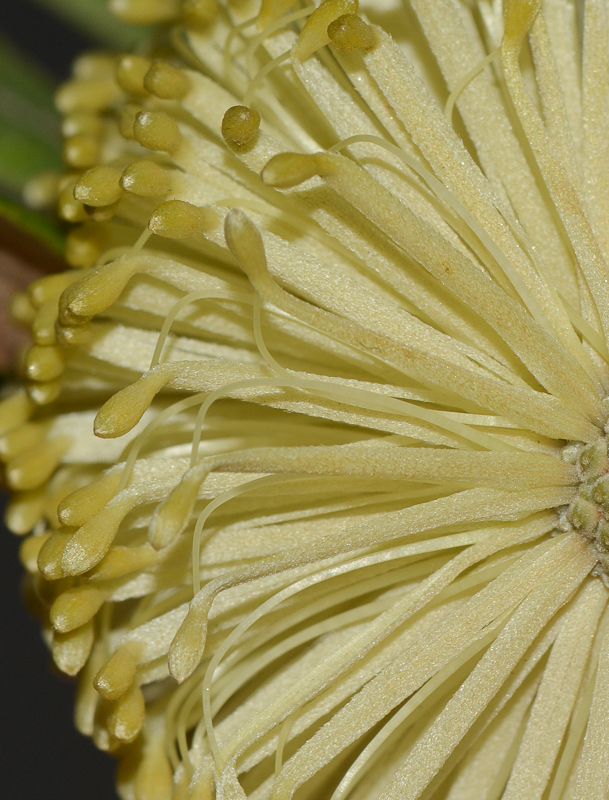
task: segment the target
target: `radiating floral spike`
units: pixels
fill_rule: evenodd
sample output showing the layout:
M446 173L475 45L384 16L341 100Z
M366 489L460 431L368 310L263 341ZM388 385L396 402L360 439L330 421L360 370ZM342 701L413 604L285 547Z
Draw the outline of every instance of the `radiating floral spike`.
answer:
M65 119L67 173L54 183L59 214L75 224L66 244L70 272L39 281L15 303L16 314L34 333L22 389L0 404L0 455L14 493L8 524L25 537L22 552L58 667L81 678L75 719L81 730L121 759L117 788L124 800L417 800L601 800L609 791L607 706L609 545L609 282L606 177L609 3L587 0L578 16L569 0L363 2L332 0L309 6L269 1L115 0L110 5L123 19L167 26L137 54L82 58L57 98Z

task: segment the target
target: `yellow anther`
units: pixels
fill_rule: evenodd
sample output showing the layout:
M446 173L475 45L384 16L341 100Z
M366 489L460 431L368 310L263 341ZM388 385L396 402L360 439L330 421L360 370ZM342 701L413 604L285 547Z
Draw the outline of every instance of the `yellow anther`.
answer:
M593 477L597 477L609 470L609 462L607 442L603 436L596 442L584 448L581 453L579 459L579 465L584 478L588 479Z
M155 512L149 527L149 540L153 547L158 550L165 548L172 544L189 523L196 501L199 489L210 469L202 464L187 471L180 482L160 505Z
M60 379L57 380L44 382L33 382L27 384L27 391L30 398L38 405L44 405L55 401L61 392L62 385Z
M185 24L191 26L208 26L214 19L218 11L218 5L216 0L184 0L182 7L182 18Z
M143 95L147 92L144 86L144 78L150 67L151 63L150 59L135 55L125 55L120 58L116 66L116 79L121 88L127 93L133 95Z
M154 151L162 151L170 153L176 152L182 140L182 136L176 121L166 113L158 111L141 111L136 115L133 129L134 137L142 146Z
M205 646L209 611L215 597L215 593L202 590L192 601L188 612L176 634L171 644L168 655L168 662L171 675L180 683L190 676L198 666L203 656Z
M31 324L31 334L35 344L46 346L56 344L55 324L57 320L58 310L57 300L52 300L38 310Z
M0 436L20 426L29 419L34 409L33 405L23 390L19 390L0 400Z
M57 202L60 185L60 176L56 173L43 173L36 176L27 182L23 190L23 196L27 205L36 209L46 209L50 208Z
M59 195L58 202L58 212L61 218L72 223L84 221L87 219L87 213L82 203L75 198L73 194L76 181L74 180L62 189Z
M141 160L132 163L126 167L122 174L120 182L123 189L136 195L144 197L157 197L169 193L172 189L172 174L170 170L164 168L150 160Z
M583 533L588 535L592 535L601 517L601 512L596 504L580 497L571 505L567 513L567 517L572 526Z
M119 182L121 171L111 166L96 166L84 172L77 182L74 191L75 198L84 204L95 207L103 207L116 203L122 195L122 189Z
M109 9L119 18L127 22L145 25L167 22L179 16L180 0L110 0Z
M88 318L106 309L117 299L132 275L142 268L141 260L137 258L121 259L101 266L87 273L79 280L66 289L59 300L59 317L60 323L69 325L84 321Z
M44 489L38 489L17 493L12 496L5 514L5 521L8 528L14 533L20 535L24 535L32 530L41 517L44 511L46 503L46 495Z
M169 200L158 206L150 219L148 227L154 233L160 236L173 239L189 237L204 230L217 219L215 213L207 209L203 209L181 200Z
M143 111L142 107L135 104L129 103L122 108L119 114L119 131L123 137L129 140L135 139L134 130L135 121L137 114Z
M377 38L373 27L367 23L358 14L345 14L332 21L327 29L328 35L335 47L342 51L349 52L373 49L377 43Z
M327 168L323 154L282 153L272 158L264 168L261 174L262 181L267 185L282 189L294 187L317 175L324 174Z
M103 119L100 115L89 112L80 111L82 112L76 112L64 118L62 122L62 133L64 137L72 137L78 135L90 135L97 138L102 137L104 126Z
M250 142L254 137L258 131L260 124L260 115L256 110L245 106L238 105L229 108L225 113L222 122L221 130L224 140L228 143L237 146L242 146Z
M129 689L115 702L108 718L108 729L111 734L122 742L132 742L140 732L145 717L145 703L142 691L137 684L133 683Z
M96 587L85 584L60 593L52 605L50 611L50 621L57 632L64 633L73 630L89 622L101 607L106 598L106 594Z
M48 480L58 465L62 457L70 445L70 440L63 435L45 440L37 445L21 452L9 461L6 468L7 481L12 488L20 490L28 490L37 488Z
M139 421L158 392L178 374L180 369L179 362L172 363L168 362L152 369L136 382L121 390L113 396L101 407L96 416L94 426L94 433L101 438L117 438L131 430Z
M85 206L88 218L97 223L109 222L113 217L119 205L119 201L112 204L98 207L89 206Z
M37 562L40 551L43 545L50 537L51 533L47 533L40 535L31 535L26 537L22 542L19 551L19 558L22 565L28 572L34 574L38 572L38 567Z
M75 532L66 546L62 559L62 569L65 575L80 575L98 564L107 552L126 514L134 507L136 501L132 495L124 496L119 495L112 500L97 514Z
M64 575L61 563L65 547L72 536L72 532L60 531L55 531L43 544L38 554L37 563L38 568L42 575L48 580L56 580L64 577Z
M596 533L596 538L601 547L606 551L609 550L609 521L605 520L601 520L598 526Z
M118 86L111 76L85 80L75 79L63 84L58 91L55 99L58 110L63 114L70 114L77 111L93 112L100 111L109 107L120 97L120 91Z
M170 100L183 98L189 93L192 87L191 82L187 75L181 70L167 62L158 60L152 63L144 78L144 86L146 90L160 98Z
M36 309L31 302L26 292L17 292L10 298L10 313L13 319L25 326L29 328L35 317L36 313Z
M48 346L34 345L29 348L26 356L25 365L25 372L28 379L42 382L51 381L58 377L62 374L64 367L63 359L59 348L55 346Z
M104 230L97 224L86 225L86 224L70 231L66 239L65 250L65 257L67 261L71 266L75 267L90 268L96 261L105 248L106 242L106 238Z
M77 57L72 66L72 73L74 78L85 80L96 78L113 78L114 72L117 57L113 54L102 51L87 51Z
M591 495L593 500L601 505L607 510L609 510L609 475L605 475L598 479L594 484L591 491Z
M90 654L95 638L94 622L91 620L80 627L65 633L54 632L51 644L51 652L56 666L64 673L71 676L78 674L85 664Z
M504 26L504 34L505 40L509 41L514 46L520 46L520 43L531 27L542 5L542 0L504 0L503 6Z
M331 39L328 34L328 26L335 20L344 15L357 13L358 7L358 0L324 0L308 19L300 34L294 49L294 53L297 59L302 62L308 58L319 49L330 43Z
M160 800L164 798L175 798L173 776L173 770L167 757L164 736L159 736L150 744L145 746L143 759L138 766L134 782L135 796L138 800ZM207 797L196 792L191 795L189 791L188 797L194 800L213 800L213 793Z
M58 344L71 346L78 345L83 345L89 343L93 334L90 328L81 320L77 325L72 326L56 323L55 330L56 339Z
M257 21L257 28L262 31L285 15L295 3L295 0L262 0L261 6Z
M70 166L77 169L86 169L96 164L99 157L100 147L99 138L88 134L78 134L65 140L62 152L63 160Z
M59 274L48 275L38 279L29 285L28 290L28 294L34 306L39 308L58 298L64 290L76 280L79 276L78 271L67 271Z
M112 546L104 557L88 576L90 580L113 580L135 571L140 571L152 566L158 561L159 555L149 543L136 547Z
M5 462L14 457L19 453L29 449L43 440L49 427L43 423L35 422L28 422L20 426L11 430L0 437L0 459Z
M57 511L60 522L68 526L79 527L83 525L100 512L115 495L120 484L121 471L117 469L108 472L98 479L70 493L59 503Z
M137 655L142 645L130 642L119 646L111 657L98 672L94 680L94 687L102 697L108 700L116 700L126 692L132 684L136 676L137 670Z

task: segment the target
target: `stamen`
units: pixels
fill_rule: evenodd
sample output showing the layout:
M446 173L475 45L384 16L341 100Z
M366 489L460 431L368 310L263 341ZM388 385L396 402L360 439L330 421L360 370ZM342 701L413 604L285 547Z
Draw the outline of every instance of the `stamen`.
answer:
M223 138L228 143L238 147L242 146L250 142L254 137L258 131L260 124L260 116L256 110L248 107L239 105L229 108L224 115L221 128Z
M156 208L148 224L149 230L160 236L172 239L188 238L213 226L219 220L216 212L208 207L200 208L185 201L179 200L168 200Z
M18 490L28 490L36 488L48 481L60 462L63 456L70 446L71 442L70 438L66 436L56 436L45 440L41 443L21 452L10 460L6 467L6 478L11 487Z
M83 111L79 111L66 116L62 121L62 135L67 138L78 135L90 135L97 139L102 136L104 129L104 124L103 117L99 114Z
M366 23L358 14L345 14L332 21L327 28L327 33L333 45L338 49L345 52L367 51L373 49L377 43L377 39L373 27Z
M94 680L94 686L101 696L108 700L116 700L126 692L133 683L137 672L137 657L141 649L141 644L134 642L127 642L117 648L111 657L100 670Z
M99 478L67 495L59 504L57 510L58 517L61 523L68 526L79 527L83 525L103 509L107 504L117 493L120 480L120 469L115 468L107 471Z
M124 190L141 197L156 197L167 194L172 190L173 176L171 171L150 160L141 160L130 163L124 170L120 179L120 184Z
M83 204L74 197L74 189L76 185L76 180L72 180L60 190L58 201L58 213L61 218L71 223L82 222L89 219ZM97 160L97 153L96 151L95 158L91 160L87 160L86 165L88 167L92 166Z
M126 22L143 25L154 24L171 21L179 16L180 10L180 0L110 0L109 7L112 13Z
M98 112L110 107L120 98L120 89L111 75L88 79L73 79L63 84L58 91L55 98L57 108L64 115L79 111L90 112Z
M101 438L116 438L123 435L132 429L139 421L157 393L180 372L180 362L170 362L156 367L136 382L121 390L107 401L98 412L95 419L94 428L95 434Z
M72 535L65 548L62 558L61 567L65 575L76 576L88 571L100 561L107 552L124 518L142 499L138 493L127 490L112 499L102 510L82 526Z
M154 151L162 151L174 154L179 148L182 142L182 135L175 119L164 112L158 111L141 111L136 114L133 126L133 133L135 138L142 146Z
M185 24L189 26L202 27L207 27L215 18L218 12L218 5L216 0L183 0L182 11L182 17Z
M145 271L147 265L136 257L131 258L127 256L100 266L84 275L81 279L72 284L62 295L59 302L59 321L61 325L79 324L85 321L108 308L118 298L132 276L140 271ZM145 234L149 236L150 232L146 229Z
M300 33L298 40L294 48L294 57L303 62L318 50L331 42L331 38L328 33L328 26L338 18L345 15L355 15L358 10L358 0L324 0L311 15Z
M4 461L8 461L19 453L41 443L46 437L49 427L47 424L38 422L27 422L13 429L0 437L0 458Z
M106 600L106 594L98 588L85 584L61 593L52 604L50 611L50 619L55 630L61 633L66 633L75 629L90 621Z
M143 107L132 103L128 103L119 111L119 131L124 138L128 140L135 140L135 135L134 130L136 117L140 113L144 111Z
M138 96L146 94L147 89L144 85L144 79L150 68L152 63L150 59L135 55L127 55L120 58L117 64L116 73L116 79L121 88L128 94Z
M258 29L266 32L267 28L273 25L282 18L291 7L295 4L296 0L262 0L261 7L257 19L252 21L257 21Z
M61 564L61 562L66 545L72 536L72 532L68 532L60 530L53 533L44 542L39 552L37 559L37 566L41 574L48 580L56 580L65 576Z
M23 540L19 549L19 558L21 565L31 574L35 574L39 572L37 562L40 551L43 545L50 537L51 533L46 533L41 535L32 535L28 536Z
M53 632L51 644L52 657L57 667L65 674L72 676L77 675L85 665L90 655L95 639L95 627L92 619L80 627L65 633Z
M34 409L34 406L28 397L24 390L19 390L0 401L0 436L28 421Z
M105 556L88 574L88 579L92 581L111 581L134 572L142 572L158 563L158 554L147 542L145 544L135 547L111 546Z
M97 224L86 225L70 230L66 238L65 253L66 260L71 266L86 269L92 267L97 261L100 255L107 247L107 235L102 226Z
M84 172L77 182L74 191L75 198L84 204L95 207L108 206L117 202L122 197L122 189L119 183L121 171L111 166L96 166Z
M186 74L181 70L164 61L155 61L146 73L144 79L144 86L147 91L161 99L176 100L184 98L191 90L192 86L190 80Z
M145 703L142 691L137 683L133 683L114 703L107 722L108 730L112 736L125 743L132 742L139 734L143 724L145 715Z

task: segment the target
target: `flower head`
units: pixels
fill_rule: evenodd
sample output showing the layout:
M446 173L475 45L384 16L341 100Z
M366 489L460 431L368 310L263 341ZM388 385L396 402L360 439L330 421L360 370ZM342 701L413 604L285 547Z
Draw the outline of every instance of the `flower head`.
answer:
M60 215L76 224L66 245L71 271L37 281L17 305L35 340L26 359L26 386L0 405L1 451L15 495L8 522L24 539L23 558L40 598L54 660L68 674L81 673L76 724L122 758L118 788L126 800L263 798L513 800L604 797L609 786L609 637L609 461L605 428L609 412L609 264L607 145L609 8L604 0L587 2L581 17L567 0L415 0L402 4L333 0L297 9L290 0L215 3L211 0L114 0L115 11L133 22L166 22L165 31L135 56L85 55L59 94L70 172L55 183Z

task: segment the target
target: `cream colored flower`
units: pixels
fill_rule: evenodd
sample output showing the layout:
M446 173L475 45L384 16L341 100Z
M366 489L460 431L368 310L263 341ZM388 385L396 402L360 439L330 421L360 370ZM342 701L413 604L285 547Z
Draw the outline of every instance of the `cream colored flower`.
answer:
M603 800L609 790L609 609L609 462L605 432L609 387L609 3L605 0L411 0L333 0L297 9L291 0L228 0L112 0L116 11L132 21L168 23L147 51L125 57L85 56L59 94L70 171L57 185L60 214L75 223L66 251L74 270L36 282L15 306L35 339L26 360L27 386L0 405L0 448L14 496L8 519L16 533L28 533L21 552L46 612L48 639L58 666L80 676L77 727L120 756L119 790L124 800L347 800ZM39 181L30 196L51 195Z

